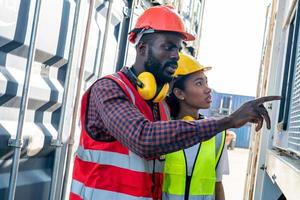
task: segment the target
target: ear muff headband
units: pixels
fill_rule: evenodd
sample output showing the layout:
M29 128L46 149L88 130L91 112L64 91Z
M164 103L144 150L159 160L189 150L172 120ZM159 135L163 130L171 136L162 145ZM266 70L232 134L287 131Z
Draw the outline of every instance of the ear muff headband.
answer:
M136 78L143 83L142 87L138 86L138 88L137 88L139 93L143 98L143 99L147 100L151 100L156 94L157 88L157 86L155 78L153 74L149 72L143 72Z
M158 93L153 100L153 102L157 103L165 99L168 93L169 89L169 84L167 83L166 82Z

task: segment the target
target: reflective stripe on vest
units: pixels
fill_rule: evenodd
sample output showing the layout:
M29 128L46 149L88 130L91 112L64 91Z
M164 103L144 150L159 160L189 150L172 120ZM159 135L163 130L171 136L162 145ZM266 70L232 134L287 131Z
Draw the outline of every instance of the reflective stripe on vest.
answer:
M189 191L189 199L214 199L214 194L216 178L216 167L220 158L223 148L225 140L225 130L223 132L214 137L207 141L201 143L194 164L191 180ZM185 154L183 150L175 152L166 155L164 170L163 199L184 199L185 193L187 168L186 163Z
M108 200L113 199L132 200L152 200L152 198L138 197L121 193L110 191L92 188L91 187L87 187L82 183L78 181L73 179L72 181L71 192L77 195L81 198L85 200L96 200L103 199Z
M123 168L129 169L140 172L146 172L151 173L152 171L153 165L153 161L148 162L144 159L140 159L140 157L133 153L129 151L129 155L113 152L104 151L98 150L93 150L85 149L81 146L79 146L77 151L77 155L81 160L89 162L98 163L96 164L110 165Z
M135 97L133 93L129 87L125 84L118 74L113 74L112 76L116 78L118 78L113 80L118 80L119 81L124 85L127 91L130 96L132 103L135 104Z

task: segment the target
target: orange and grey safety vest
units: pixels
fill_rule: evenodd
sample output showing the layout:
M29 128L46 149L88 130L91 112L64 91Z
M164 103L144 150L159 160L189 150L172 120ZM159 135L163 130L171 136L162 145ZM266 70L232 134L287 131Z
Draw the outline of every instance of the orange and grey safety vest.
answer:
M187 166L185 154L184 150L177 151L166 155L165 160L164 170L163 191L163 200L213 200L214 198L216 178L216 168L223 150L225 141L225 130L210 139L204 142L200 143L196 157L194 163L193 169L188 184L187 181Z
M86 129L87 108L90 92L90 89L83 95L81 107L81 136L78 150L75 158L70 197L71 200L83 199L87 200L102 199L108 200L112 199L117 200L142 200L161 199L162 189L162 173L163 163L157 160L147 160L130 151L117 140L110 142L96 141L89 136ZM116 82L122 89L126 95L144 115L149 120L153 121L153 114L151 109L145 101L141 97L123 73L119 72L117 74L106 76ZM159 108L161 120L167 120L167 106L161 102Z

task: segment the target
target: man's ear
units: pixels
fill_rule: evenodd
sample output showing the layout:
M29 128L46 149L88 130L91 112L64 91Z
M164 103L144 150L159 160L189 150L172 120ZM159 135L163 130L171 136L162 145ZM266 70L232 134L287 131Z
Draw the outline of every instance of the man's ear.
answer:
M174 87L173 92L177 99L182 100L184 100L184 93L181 89L177 88L175 88Z
M146 56L147 48L148 48L148 44L143 41L140 41L137 45L136 47L138 55L145 56Z

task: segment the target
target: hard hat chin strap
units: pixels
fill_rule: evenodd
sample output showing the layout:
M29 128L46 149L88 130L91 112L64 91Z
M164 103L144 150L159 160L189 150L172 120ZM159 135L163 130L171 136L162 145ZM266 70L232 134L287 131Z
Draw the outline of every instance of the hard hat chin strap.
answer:
M140 41L140 39L141 39L143 35L153 33L156 31L153 29L149 29L143 28L141 31L136 34L135 42L134 45L137 46Z

